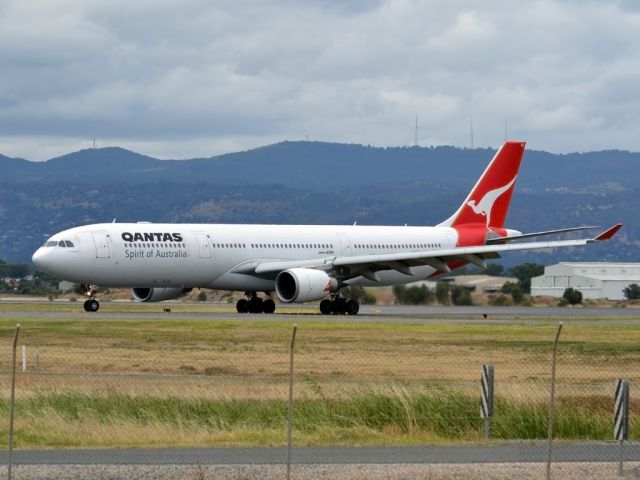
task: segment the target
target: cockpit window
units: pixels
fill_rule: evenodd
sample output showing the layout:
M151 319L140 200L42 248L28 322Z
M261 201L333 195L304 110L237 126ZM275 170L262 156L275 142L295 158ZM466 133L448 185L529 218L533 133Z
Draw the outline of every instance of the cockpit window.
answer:
M46 242L45 241L44 247L58 247L69 248L73 248L75 247L74 243L68 240L64 240L56 241L50 240Z

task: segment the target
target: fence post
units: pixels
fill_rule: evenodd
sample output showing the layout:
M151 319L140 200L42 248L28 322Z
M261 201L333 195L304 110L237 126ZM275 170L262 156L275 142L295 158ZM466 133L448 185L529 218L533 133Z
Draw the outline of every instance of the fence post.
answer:
M553 426L555 410L555 392L556 370L557 344L562 329L563 323L560 321L553 344L552 359L551 383L550 392L549 413L548 422L548 443L547 456L546 475L546 479L549 480L551 475L552 442L553 434Z
M485 439L490 439L490 424L493 413L494 397L494 366L490 364L482 364L481 383L481 393L482 397L481 402L481 416L484 420L484 435Z
M287 461L287 480L290 480L292 448L292 428L293 406L293 380L294 350L297 328L296 323L293 326L289 352L289 387L288 410L288 426Z
M626 379L617 379L614 400L614 437L619 443L619 454L618 475L621 476L624 474L623 464L624 458L624 441L628 439L629 415L629 381Z
M17 346L20 328L20 324L17 324L12 351L12 372L11 395L10 401L9 424L9 430L8 434L9 440L8 476L8 480L11 480L12 476L12 463L13 441L14 419L15 395L16 374L17 352Z

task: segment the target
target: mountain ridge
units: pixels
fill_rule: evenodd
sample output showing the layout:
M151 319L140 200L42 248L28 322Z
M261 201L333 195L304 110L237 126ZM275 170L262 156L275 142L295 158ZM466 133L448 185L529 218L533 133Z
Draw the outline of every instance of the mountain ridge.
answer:
M0 167L4 174L0 178L0 258L11 261L28 261L34 250L53 233L78 225L113 221L131 222L142 221L187 223L340 224L433 225L447 218L459 205L493 156L494 150L447 147L371 147L362 145L319 142L282 142L246 151L193 160L160 160L118 147L79 150L41 163L0 156ZM524 231L540 231L565 226L625 224L625 228L608 245L560 252L510 255L504 260L545 258L549 261L595 259L636 261L640 226L635 213L640 199L640 153L611 151L556 155L546 152L526 151L508 219L509 227Z
M448 146L426 147L374 147L356 144L300 141L285 141L253 149L209 157L178 160L161 160L118 147L81 150L40 162L0 156L0 168L15 181L70 181L100 175L102 181L137 183L156 181L204 182L231 185L295 184L304 188L330 189L412 181L441 181L447 184L457 184L470 178L479 176L495 151L487 148L471 149ZM567 188L571 190L613 184L618 189L634 188L640 180L640 175L635 173L640 162L640 153L617 150L607 150L596 152L557 154L529 149L525 155L518 181L518 188L539 191Z

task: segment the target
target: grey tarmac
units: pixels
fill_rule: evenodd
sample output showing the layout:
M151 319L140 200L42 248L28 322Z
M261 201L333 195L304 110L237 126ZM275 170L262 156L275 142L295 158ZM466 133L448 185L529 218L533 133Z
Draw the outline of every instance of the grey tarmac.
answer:
M509 444L446 446L366 447L297 447L292 449L292 463L299 465L324 464L433 464L522 463L538 463L546 461L547 447L545 442L518 442ZM104 464L117 465L225 465L232 464L255 465L285 464L287 453L286 447L254 447L248 448L216 447L212 448L85 449L43 450L15 450L13 454L14 464L29 465L65 465L69 464L80 465ZM592 442L590 443L561 444L553 446L553 462L617 462L619 455L619 445L614 442ZM627 442L624 448L625 461L640 462L640 442ZM8 452L3 450L0 454L0 464L8 463Z
M640 320L640 308L530 307L485 307L380 305L362 305L358 316L336 315L322 315L311 312L299 313L301 305L289 304L278 304L275 314L240 314L233 312L163 312L163 308L171 308L172 303L159 303L155 309L144 312L116 312L100 311L93 313L84 312L81 305L77 304L77 312L38 311L37 315L42 318L64 318L129 319L156 319L161 318L169 320L187 319L192 320L199 319L301 322L306 320L334 322L391 323L426 324L432 323L475 324L529 323L534 324L561 321L571 322L577 325L628 325ZM33 316L33 311L7 309L0 312L0 317L27 318ZM119 303L119 306L126 308L126 304Z
M516 478L524 480L544 478L546 453L545 443L446 447L438 446L406 447L347 447L293 448L291 478L298 479L331 480L338 478L350 480L479 479L503 480ZM247 480L258 479L265 480L286 478L285 448L199 448L193 449L57 450L19 450L14 453L14 478L25 480L90 479L165 480L190 479ZM558 445L554 448L552 477L567 480L602 479L617 479L617 445L609 443ZM625 478L640 478L640 445L634 444L626 446ZM3 451L2 461L6 466L7 454ZM5 473L6 467L0 467L0 475Z

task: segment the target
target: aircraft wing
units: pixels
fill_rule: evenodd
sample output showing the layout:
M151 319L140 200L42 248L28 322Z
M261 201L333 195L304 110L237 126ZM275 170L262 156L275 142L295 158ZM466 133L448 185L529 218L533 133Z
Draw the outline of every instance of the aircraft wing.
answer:
M395 270L407 275L414 275L410 267L419 266L430 266L444 273L449 273L448 263L463 262L473 264L486 269L485 259L498 258L502 252L579 246L607 240L614 236L623 225L617 224L595 237L584 239L518 243L460 247L445 249L350 256L341 257L337 256L320 259L308 260L256 261L239 266L234 271L238 273L245 273L270 276L291 268L305 268L318 269L327 271L338 270L344 279L360 276L376 281L377 279L375 272L383 270Z

